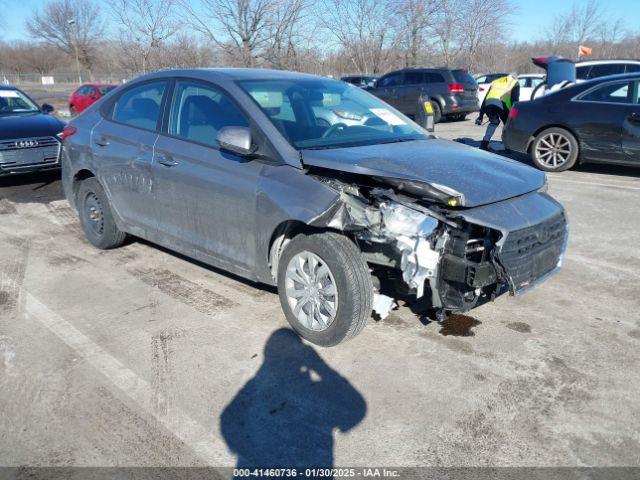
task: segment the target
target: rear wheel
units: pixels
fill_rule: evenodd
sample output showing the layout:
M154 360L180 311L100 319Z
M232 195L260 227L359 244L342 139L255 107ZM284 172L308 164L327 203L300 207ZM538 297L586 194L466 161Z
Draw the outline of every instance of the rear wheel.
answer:
M297 236L288 243L278 263L278 289L282 308L289 323L302 337L315 344L323 346L333 346L354 337L364 328L372 310L373 287L368 267L356 245L348 237L332 232L325 232L306 235L302 234Z
M531 147L531 155L534 165L540 169L550 172L558 172L570 169L575 165L578 157L579 150L578 143L574 136L568 131L562 128L554 127L542 131L536 136Z
M123 244L126 238L126 234L118 229L113 216L106 194L97 179L92 177L84 180L80 184L76 203L78 210L82 227L87 238L95 247L102 249L109 249L117 247Z
M442 110L438 102L433 100L430 100L434 113L434 124L440 122L442 118Z

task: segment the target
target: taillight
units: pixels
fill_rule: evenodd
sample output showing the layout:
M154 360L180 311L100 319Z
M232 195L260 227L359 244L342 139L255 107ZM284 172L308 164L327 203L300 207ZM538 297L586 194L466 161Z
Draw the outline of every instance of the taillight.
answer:
M454 94L464 93L464 88L461 84L455 83L453 83L448 86L450 92Z
M512 120L516 120L515 119L518 114L518 108L516 107L512 107L512 108L509 112L508 119Z
M69 125L68 125L64 127L62 132L60 136L61 140L64 142L65 139L73 135L77 132L77 128L73 126Z

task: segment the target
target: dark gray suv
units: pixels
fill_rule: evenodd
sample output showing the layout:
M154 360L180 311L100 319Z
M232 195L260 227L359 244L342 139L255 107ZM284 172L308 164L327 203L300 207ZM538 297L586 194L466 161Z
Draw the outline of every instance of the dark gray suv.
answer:
M466 311L507 292L516 293L528 289L558 269L568 233L563 207L545 193L545 174L525 165L457 143L434 138L405 116L356 86L320 77L279 71L244 69L202 69L152 73L121 86L75 118L63 131L62 181L67 199L77 210L88 241L102 249L119 247L129 233L255 281L277 286L284 314L294 329L311 342L329 347L358 334L374 311L383 319L398 299L409 294L424 300L442 318L450 312ZM332 125L317 116L324 108L338 112ZM359 123L345 124L344 118L359 119Z
M437 124L443 116L452 120L463 120L467 114L478 111L477 91L478 86L474 78L464 69L428 68L412 68L391 72L383 76L375 82L374 86L367 90L408 116L415 116L420 96L431 101L434 112L434 119Z

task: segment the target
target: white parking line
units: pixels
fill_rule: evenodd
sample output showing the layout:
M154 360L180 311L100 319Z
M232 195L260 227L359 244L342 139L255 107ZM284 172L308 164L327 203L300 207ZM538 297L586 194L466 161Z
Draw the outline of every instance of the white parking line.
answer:
M223 440L217 436L215 432L205 428L178 407L169 407L167 412L161 415L154 411L152 400L153 396L152 389L149 383L138 376L63 318L50 309L31 294L26 292L26 312L41 323L86 360L115 386L195 452L206 464L214 466L233 466L236 461Z
M593 186L598 186L614 188L618 189L631 190L640 190L640 186L633 186L617 184L613 184L597 182L586 182L573 180L561 179L553 177L548 177L551 179L551 183L557 182L564 183L584 185Z

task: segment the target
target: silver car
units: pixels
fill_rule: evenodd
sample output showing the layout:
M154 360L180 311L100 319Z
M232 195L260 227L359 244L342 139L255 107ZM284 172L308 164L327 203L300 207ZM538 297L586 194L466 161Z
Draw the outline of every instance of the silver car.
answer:
M558 270L567 240L567 223L563 207L546 193L545 173L492 154L433 137L396 110L361 89L322 77L278 71L243 69L208 69L161 72L143 76L116 89L76 118L64 130L62 170L65 195L78 212L87 239L97 247L107 249L121 245L129 233L255 281L277 286L285 317L299 334L317 345L332 346L359 334L373 312L384 318L399 297L416 296L441 319L451 312L467 311L506 292L521 293ZM341 122L329 125L317 116L319 106L368 118L364 122L351 125Z

